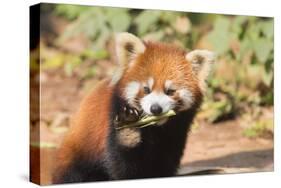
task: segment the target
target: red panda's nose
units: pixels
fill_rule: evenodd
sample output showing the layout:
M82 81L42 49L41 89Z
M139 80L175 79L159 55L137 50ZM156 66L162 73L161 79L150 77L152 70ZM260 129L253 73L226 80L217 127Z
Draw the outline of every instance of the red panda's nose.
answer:
M162 107L157 104L153 104L150 109L151 113L154 115L158 115L162 113Z

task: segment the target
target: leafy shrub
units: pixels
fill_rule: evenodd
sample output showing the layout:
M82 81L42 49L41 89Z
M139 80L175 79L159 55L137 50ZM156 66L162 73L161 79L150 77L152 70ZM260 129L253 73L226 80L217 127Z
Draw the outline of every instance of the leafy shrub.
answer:
M192 49L197 48L209 48L216 52L218 56L218 62L215 66L215 70L208 84L211 89L208 91L206 101L202 108L202 117L206 119L210 122L216 122L225 119L231 118L240 113L246 112L248 108L256 108L261 106L273 104L273 62L274 58L273 43L274 36L273 25L273 19L247 16L229 16L210 14L204 14L164 11L144 10L111 8L70 5L57 5L54 11L57 15L62 16L71 22L63 34L58 38L58 42L62 43L67 39L77 35L82 34L90 40L92 47L81 54L77 55L81 58L89 58L94 57L95 60L109 57L107 42L110 40L112 33L126 31L133 33L144 39L149 39L175 43L186 48ZM76 67L78 60L74 58L73 63L64 68L70 76L73 67Z
M273 20L269 19L245 16L218 16L214 23L213 29L207 35L207 39L218 56L220 61L224 63L224 69L219 73L217 72L210 81L210 85L212 89L217 95L220 90L221 95L227 93L229 100L229 104L234 105L233 112L238 109L243 101L242 107L248 106L273 105L273 24ZM228 72L224 73L232 76L227 79L227 75L222 75L224 70ZM214 95L211 95L211 101L216 102ZM228 113L228 111L223 108L222 113Z
M58 38L59 43L63 43L67 39L73 36L81 34L81 33L91 40L93 43L93 49L105 49L106 42L111 36L113 32L126 31L129 27L131 20L131 18L128 12L128 9L108 8L91 7L83 6L74 6L75 8L71 7L74 5L60 5L54 10L60 15L64 15L66 18L71 19L75 18L71 24L67 28L63 34Z

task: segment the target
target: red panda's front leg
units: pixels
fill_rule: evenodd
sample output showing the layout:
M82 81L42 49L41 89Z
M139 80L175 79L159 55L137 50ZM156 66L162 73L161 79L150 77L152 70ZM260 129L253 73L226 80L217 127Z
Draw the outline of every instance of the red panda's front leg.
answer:
M137 128L131 128L117 129L120 127L124 125L132 122L136 122L139 118L141 112L140 112L136 109L130 106L124 102L123 104L119 106L119 108L113 118L113 125L115 130L116 136L117 144L120 144L122 146L131 148L137 146L141 141L141 137L140 130Z

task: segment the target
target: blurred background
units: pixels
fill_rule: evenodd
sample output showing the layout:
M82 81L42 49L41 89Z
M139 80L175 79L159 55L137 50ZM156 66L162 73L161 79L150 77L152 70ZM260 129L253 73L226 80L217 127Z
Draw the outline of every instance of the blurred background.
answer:
M33 153L39 152L41 161L40 168L33 166L33 176L41 176L41 184L51 184L50 178L55 152L69 128L69 121L72 115L77 109L81 100L95 85L101 79L112 76L116 67L114 49L113 33L125 31L130 32L145 40L161 41L175 44L188 49L204 48L212 50L218 55L218 59L208 83L209 87L203 104L193 124L182 162L181 174L208 169L218 169L223 173L231 173L273 170L273 94L274 28L273 18L267 18L248 16L239 16L168 11L146 10L56 4L41 4L40 9L40 44L31 50L31 80L39 80L38 84L41 84L41 92L40 105L31 109L31 146ZM31 101L37 101L40 99L32 97ZM38 74L39 66L41 67L40 78ZM41 113L38 115L38 107Z

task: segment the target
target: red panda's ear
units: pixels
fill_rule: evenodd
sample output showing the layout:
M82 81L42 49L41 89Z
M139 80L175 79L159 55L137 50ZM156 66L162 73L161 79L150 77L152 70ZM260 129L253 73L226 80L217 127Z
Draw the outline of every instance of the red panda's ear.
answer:
M205 82L207 79L211 71L211 70L216 58L215 59L215 55L213 52L206 50L194 50L192 51L187 53L186 56L187 61L191 63L192 65L192 69L195 74L198 77L199 81L200 87L203 91L205 88Z
M125 33L119 33L115 35L116 51L117 59L119 64L123 66L127 66L134 57L136 57L136 55L143 53L145 50L145 46L143 42L138 38L132 34L124 32Z

